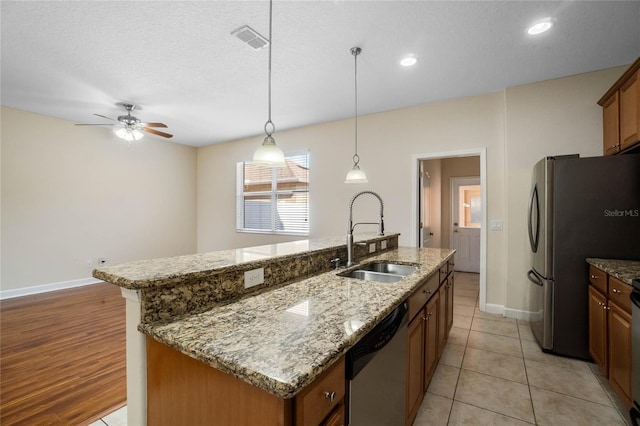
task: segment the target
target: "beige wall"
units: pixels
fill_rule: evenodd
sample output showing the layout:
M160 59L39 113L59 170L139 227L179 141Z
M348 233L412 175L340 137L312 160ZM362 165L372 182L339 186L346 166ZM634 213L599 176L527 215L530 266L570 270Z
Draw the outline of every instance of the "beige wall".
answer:
M1 147L2 151L1 192L2 291L12 290L90 277L98 257L106 257L111 264L140 259L194 253L196 248L196 149L148 137L130 146L103 127L75 127L71 122L8 108L2 108ZM90 259L93 263L92 268L86 264Z
M362 168L367 174L370 183L362 185L344 185L345 175L350 168L353 151L353 119L345 120L279 132L275 136L278 144L286 151L310 149L311 236L344 235L347 229L349 199L356 193L366 189L378 192L385 202L385 225L387 232L401 232L400 245L415 245L412 203L415 196L413 192L412 159L414 155L449 152L453 150L487 148L488 181L493 197L488 207L488 217L504 218L505 214L504 189L504 94L496 93L359 117L359 152ZM261 136L207 147L198 150L198 251L216 250L250 244L267 244L277 239L265 235L249 236L235 233L235 162L250 160L252 153L261 142ZM375 197L361 197L355 204L354 221L376 220L377 210ZM504 258L503 234L490 234L488 243L496 260ZM504 283L503 265L497 260L487 270L489 281ZM504 299L504 292L500 291L494 297L497 303Z
M506 133L507 137L505 170L508 205L505 226L508 247L506 259L508 291L505 297L505 305L514 309L524 309L528 304L528 281L525 274L530 268L529 244L527 234L527 209L531 180L531 172L535 163L545 156L579 153L582 156L602 156L602 110L596 103L605 92L626 70L627 66L511 88L506 91Z
M528 269L529 250L526 244L526 205L533 163L546 155L575 152L585 155L600 155L601 113L596 101L622 73L626 67L612 69L508 89L503 92L460 99L359 117L359 150L362 168L370 179L368 184L353 186L342 183L350 166L353 153L353 119L345 120L278 132L275 136L278 144L286 151L309 149L311 157L311 236L342 235L346 232L349 199L357 192L366 189L377 191L385 201L385 223L387 232L401 232L400 245L414 245L412 215L412 157L486 148L487 174L487 221L495 219L503 220L504 231L487 231L487 303L514 311L527 310L526 291L528 287L525 274ZM235 162L249 160L253 151L261 142L262 136L198 149L198 251L208 251L284 240L273 236L237 234L235 230ZM363 197L358 200L355 220L375 219L375 200Z
M144 258L217 250L296 239L263 235L235 233L235 162L248 160L262 140L260 136L197 149L147 138L129 148L105 129L73 127L71 123L34 114L2 108L2 227L2 290L88 277L91 271L85 261L106 255L111 264ZM612 69L507 89L501 92L359 117L359 154L370 183L356 186L343 184L353 153L353 118L276 133L276 141L286 151L311 150L311 237L346 234L349 199L357 192L366 189L377 191L385 201L385 223L387 232L401 232L400 245L414 245L412 157L486 148L487 174L487 220L504 220L504 231L487 231L487 303L516 311L527 309L526 276L529 258L526 236L526 208L532 165L544 155L579 153L584 156L601 154L601 111L595 103L626 67ZM356 221L376 220L377 210L374 197L359 197L353 215Z

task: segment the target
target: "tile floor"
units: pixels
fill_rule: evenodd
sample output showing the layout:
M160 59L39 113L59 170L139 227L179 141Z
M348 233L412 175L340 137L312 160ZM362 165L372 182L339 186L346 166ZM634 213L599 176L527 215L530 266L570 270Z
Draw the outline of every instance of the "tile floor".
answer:
M478 274L456 273L454 293L454 321L451 333L413 426L462 425L622 425L629 424L627 412L603 376L599 372L594 364L544 353L540 350L527 322L481 312L478 308Z
M478 274L456 272L454 294L454 321L450 336L413 426L464 425L574 425L589 426L630 425L626 410L594 364L542 353L526 322L481 312L478 308ZM127 426L126 406L88 426Z
M121 408L98 420L94 422L89 424L88 426L127 426L127 407L125 406Z

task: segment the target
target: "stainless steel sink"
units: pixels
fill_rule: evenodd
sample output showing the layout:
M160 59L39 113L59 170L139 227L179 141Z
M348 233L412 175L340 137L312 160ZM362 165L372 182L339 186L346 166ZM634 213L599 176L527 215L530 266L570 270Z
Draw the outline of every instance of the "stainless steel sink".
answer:
M397 264L385 262L375 262L370 264L369 264L362 267L361 270L390 274L405 276L409 275L417 270L416 266Z
M403 265L384 262L374 262L355 270L339 274L339 276L354 278L363 280L390 283L401 281L406 276L417 270L417 267L408 265Z

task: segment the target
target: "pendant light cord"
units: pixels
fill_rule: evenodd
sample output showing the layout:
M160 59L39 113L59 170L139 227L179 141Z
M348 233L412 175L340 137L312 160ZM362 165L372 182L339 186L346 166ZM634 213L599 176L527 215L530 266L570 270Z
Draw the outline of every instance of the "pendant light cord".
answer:
M268 120L265 124L264 129L267 136L270 137L275 131L275 126L271 119L271 78L272 60L271 56L272 38L272 6L273 0L270 0L269 19L269 43L268 66ZM267 131L270 124L271 126L271 132Z
M351 48L351 52L354 57L355 66L354 68L355 106L355 153L353 157L354 164L354 168L358 167L359 163L358 146L358 99L357 76L357 57L361 52L361 48L357 47Z

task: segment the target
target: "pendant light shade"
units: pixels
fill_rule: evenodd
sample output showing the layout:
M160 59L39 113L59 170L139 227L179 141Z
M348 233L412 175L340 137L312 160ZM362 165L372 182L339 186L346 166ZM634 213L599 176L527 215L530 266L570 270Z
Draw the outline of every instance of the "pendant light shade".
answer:
M362 49L358 47L353 47L350 51L354 57L355 65L354 82L355 80L355 153L353 157L353 167L347 174L345 181L345 183L367 183L368 181L365 173L359 168L359 158L357 149L358 133L358 126L357 122L358 116L358 106L357 97L358 93L357 86L357 57L362 51Z
M271 59L272 37L272 0L270 0L269 15L269 35L268 86L268 119L264 127L266 136L261 147L254 152L253 159L253 163L268 166L283 167L286 165L283 151L277 146L275 140L272 136L275 131L275 126L271 119Z

